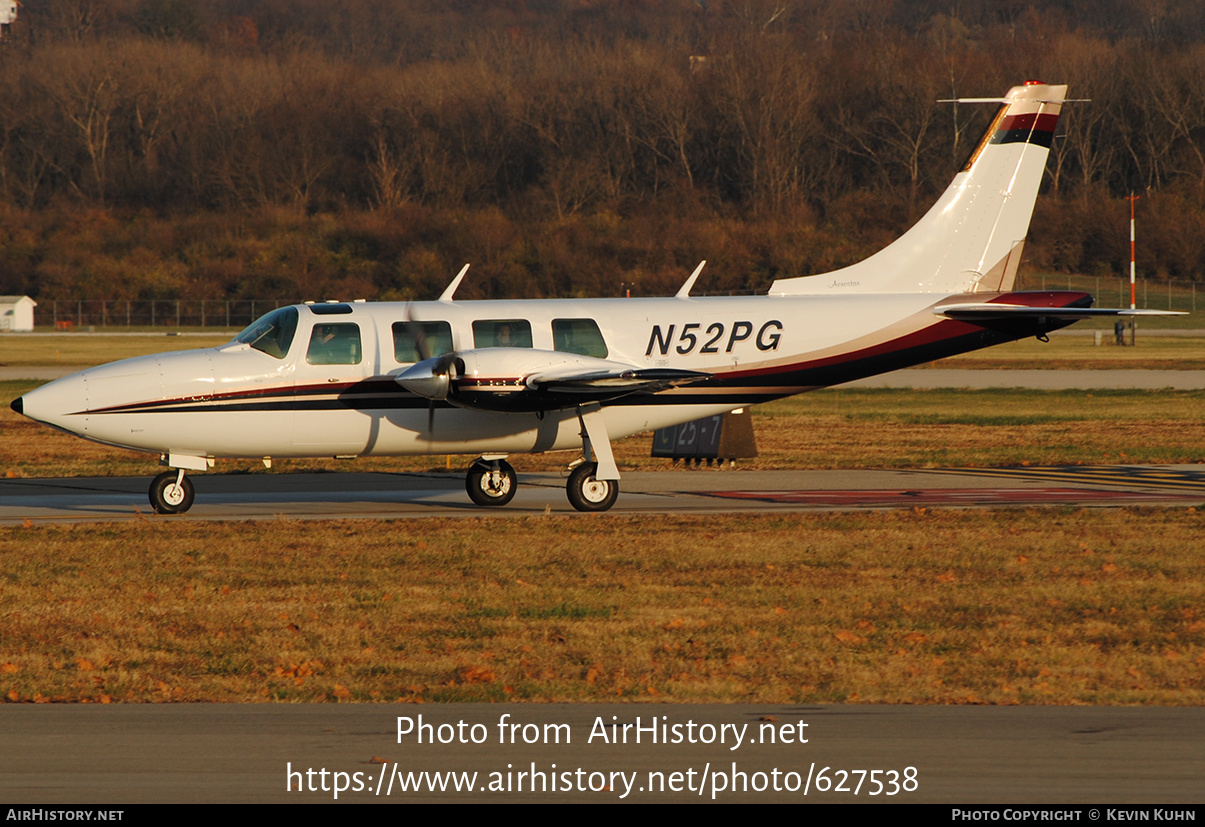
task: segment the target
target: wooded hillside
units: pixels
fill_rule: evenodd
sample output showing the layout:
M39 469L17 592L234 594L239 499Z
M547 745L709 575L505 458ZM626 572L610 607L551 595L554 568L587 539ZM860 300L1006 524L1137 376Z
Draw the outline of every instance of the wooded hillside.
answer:
M776 0L343 0L25 0L18 23L0 39L0 293L28 293L40 298L433 297L465 260L475 264L463 296L655 294L673 289L700 257L711 260L702 290L761 289L776 277L818 272L855 261L889 240L923 212L960 164L991 115L991 108L937 103L942 98L997 95L1028 77L1069 84L1072 97L1092 99L1065 107L1031 237L1027 268L1102 274L1120 272L1128 263L1128 192L1140 194L1141 270L1151 278L1196 279L1205 266L1205 6L1176 0L1035 3Z

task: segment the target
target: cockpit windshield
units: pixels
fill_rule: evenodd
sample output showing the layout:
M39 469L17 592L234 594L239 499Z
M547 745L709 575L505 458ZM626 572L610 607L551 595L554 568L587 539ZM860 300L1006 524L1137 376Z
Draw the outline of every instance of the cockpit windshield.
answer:
M236 336L234 342L247 344L251 347L279 359L283 359L287 354L297 329L299 315L295 307L284 307L270 312L253 323Z

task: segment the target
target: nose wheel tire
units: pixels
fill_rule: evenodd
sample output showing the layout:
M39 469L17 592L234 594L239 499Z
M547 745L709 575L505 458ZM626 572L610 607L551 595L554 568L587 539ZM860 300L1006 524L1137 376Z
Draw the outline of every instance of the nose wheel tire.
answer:
M586 512L601 512L610 509L616 501L619 493L618 480L599 480L594 477L597 472L597 463L583 463L576 468L569 477L566 487L568 499L576 510Z
M186 477L180 478L178 471L172 470L158 475L151 484L149 491L149 500L151 505L156 512L162 514L174 514L183 513L189 510L193 504L195 493L193 483Z
M512 466L504 460L493 462L478 461L470 469L466 477L466 490L471 500L477 505L491 507L504 506L512 500L517 490L517 476Z

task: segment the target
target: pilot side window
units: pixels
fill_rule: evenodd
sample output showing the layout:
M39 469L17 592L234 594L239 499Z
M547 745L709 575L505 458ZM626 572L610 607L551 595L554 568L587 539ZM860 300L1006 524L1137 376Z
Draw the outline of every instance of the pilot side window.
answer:
M526 348L533 348L530 322L524 320L480 320L472 322L475 348L507 347Z
M453 350L452 335L450 324L442 321L414 322L395 322L392 326L395 358L398 363L413 363L445 354Z
M350 365L359 364L361 360L361 344L359 325L352 323L319 323L313 328L305 361L312 365Z
M273 311L255 321L234 338L234 342L247 344L252 348L281 360L288 353L298 325L298 311L292 307L284 307Z
M607 358L608 350L599 328L593 319L557 319L552 321L554 348L557 351L572 353L599 358Z

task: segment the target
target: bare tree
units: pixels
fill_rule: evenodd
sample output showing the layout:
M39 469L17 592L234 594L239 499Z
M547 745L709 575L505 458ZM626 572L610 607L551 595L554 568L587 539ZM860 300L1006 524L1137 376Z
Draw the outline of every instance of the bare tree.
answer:
M100 44L79 48L54 48L45 55L47 71L39 73L37 82L41 90L55 103L57 114L65 124L64 147L77 147L86 155L91 181L91 195L101 204L105 204L109 174L109 151L113 135L113 123L121 103L117 66L110 44ZM79 173L73 169L70 157L65 153L60 158L61 170L71 182L72 187L82 194L86 185Z
M925 60L929 55L897 41L876 41L868 51L871 55L864 72L858 76L845 76L832 92L835 98L833 139L838 141L844 150L869 162L884 191L891 191L900 179L904 184L910 210L915 209L922 190L934 168L940 168L936 142L931 134L939 113L937 101L943 97L942 73Z
M758 38L725 58L714 72L715 99L730 133L732 157L741 180L740 188L749 194L755 203L771 210L781 209L787 201L804 197L807 193L812 166L809 162L809 150L819 135L815 106L819 81L813 62L794 48L794 44L781 38Z

